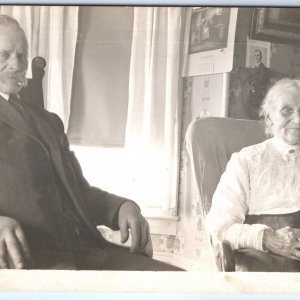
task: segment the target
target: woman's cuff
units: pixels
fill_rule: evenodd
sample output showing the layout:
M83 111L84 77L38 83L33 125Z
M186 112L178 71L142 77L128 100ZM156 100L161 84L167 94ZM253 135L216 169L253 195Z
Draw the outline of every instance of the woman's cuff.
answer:
M266 245L267 231L274 231L270 228L264 228L266 229L262 230L260 234L262 235L261 240L262 238L261 243L261 251L268 252L270 251L266 248Z
M263 238L263 234L265 229L270 229L270 227L264 224L232 224L224 233L220 240L228 240L232 246L233 250L246 248L250 248L262 251L264 251L262 247Z

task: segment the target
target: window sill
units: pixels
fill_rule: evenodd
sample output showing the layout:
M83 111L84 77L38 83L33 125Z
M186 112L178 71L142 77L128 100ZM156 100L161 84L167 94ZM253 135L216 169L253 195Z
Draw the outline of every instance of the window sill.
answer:
M175 236L177 234L178 224L180 220L180 217L164 216L148 216L146 215L145 217L147 220L149 224L150 228L150 232L151 234L164 235L173 235Z
M167 235L176 236L178 227L178 224L180 220L180 217L162 216L145 216L145 217L149 224L150 228L150 234L159 235ZM105 226L101 225L102 226L97 226L98 230L103 234L111 237L108 239L115 241L119 241L120 239L120 232L118 231L114 231L111 229Z

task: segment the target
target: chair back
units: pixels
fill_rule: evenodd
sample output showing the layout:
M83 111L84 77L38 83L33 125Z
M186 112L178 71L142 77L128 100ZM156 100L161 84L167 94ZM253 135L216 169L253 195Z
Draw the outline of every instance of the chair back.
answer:
M188 127L185 139L186 145L190 160L193 176L196 182L197 190L201 205L201 212L203 219L210 209L212 197L222 174L225 170L228 161L233 153L238 151L247 146L262 142L266 139L263 121L244 120L216 117L209 117L207 118L195 118Z
M44 107L43 86L42 81L45 74L46 60L43 58L38 56L38 57L33 58L31 65L32 69L32 79L28 79L27 81L27 85L20 91L20 95L22 99L26 102L34 103L35 104Z

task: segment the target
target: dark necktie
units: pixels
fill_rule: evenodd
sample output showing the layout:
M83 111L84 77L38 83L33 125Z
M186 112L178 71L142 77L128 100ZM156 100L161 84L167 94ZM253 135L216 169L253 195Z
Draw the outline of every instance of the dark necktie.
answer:
M19 113L23 115L24 113L24 108L18 95L12 94L10 95L9 96L8 102L19 112Z
M9 97L8 101L22 116L27 124L35 134L36 136L40 138L40 136L38 132L37 125L32 118L30 114L24 107L18 95L12 94Z

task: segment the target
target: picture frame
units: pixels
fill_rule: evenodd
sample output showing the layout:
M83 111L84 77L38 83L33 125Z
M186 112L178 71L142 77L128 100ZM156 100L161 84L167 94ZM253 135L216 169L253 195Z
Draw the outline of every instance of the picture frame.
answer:
M253 39L272 42L274 43L293 44L300 44L300 11L296 9L292 8L254 8L253 13L250 31L250 38Z
M232 70L233 62L233 57L235 34L235 28L237 17L238 8L222 7L206 7L204 8L196 7L194 8L188 8L185 28L184 43L184 52L183 77L230 72Z
M271 43L263 41L255 40L247 38L246 56L246 60L245 67L251 68L255 68L257 61L256 63L255 56L258 53L262 54L261 55L261 61L265 67L270 68L271 44Z

